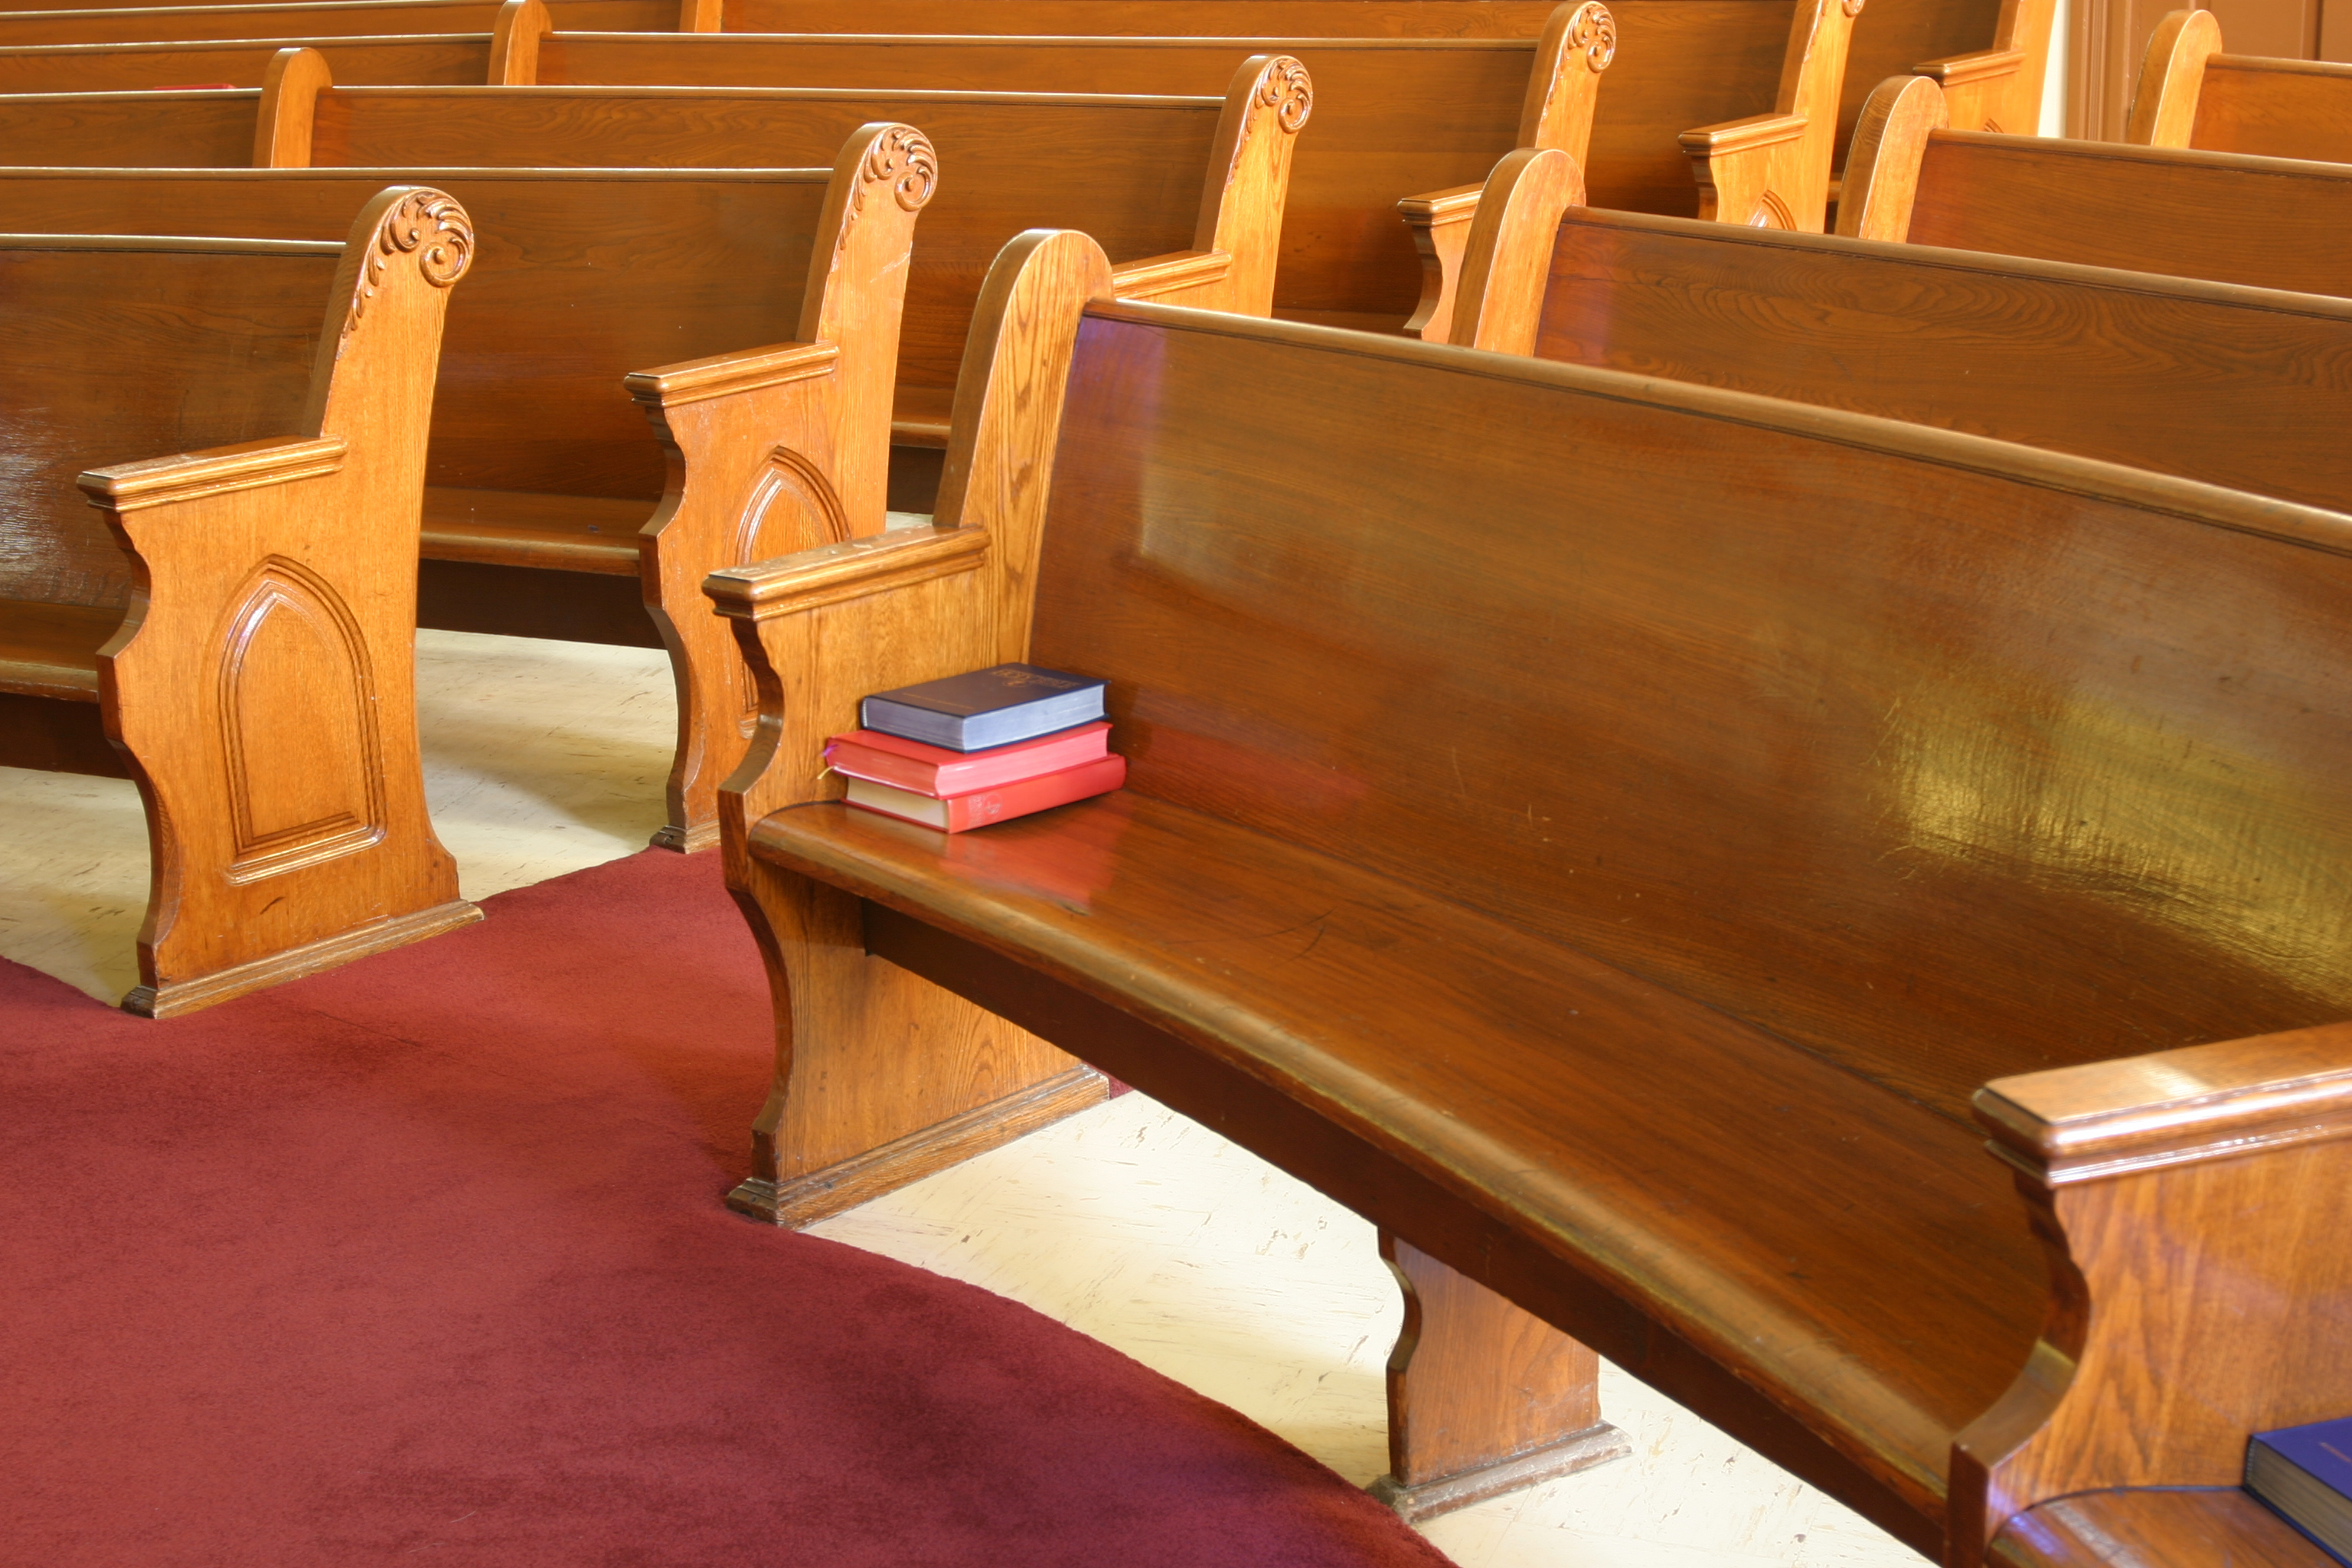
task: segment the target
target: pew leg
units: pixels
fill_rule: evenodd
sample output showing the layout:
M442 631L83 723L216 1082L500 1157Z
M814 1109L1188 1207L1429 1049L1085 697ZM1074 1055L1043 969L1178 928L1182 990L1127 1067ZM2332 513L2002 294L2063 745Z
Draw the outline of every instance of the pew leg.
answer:
M860 900L748 858L730 860L730 883L768 963L777 1022L777 1071L770 1099L754 1127L754 1174L727 1196L730 1208L783 1227L802 1228L1102 1101L1108 1092L1104 1075L1025 1031L866 950Z
M1406 1320L1387 1370L1391 1471L1372 1483L1370 1490L1409 1521L1426 1518L1624 1457L1631 1447L1622 1431L1601 1419L1594 1352L1385 1230L1380 1247L1405 1297Z

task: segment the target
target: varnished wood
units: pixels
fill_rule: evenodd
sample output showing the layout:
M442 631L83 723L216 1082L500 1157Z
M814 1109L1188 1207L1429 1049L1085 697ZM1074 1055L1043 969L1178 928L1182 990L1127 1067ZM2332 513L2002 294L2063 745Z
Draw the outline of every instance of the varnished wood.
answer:
M1255 55L1298 58L1314 83L1313 131L1300 141L1288 188L1274 305L1286 314L1392 329L1413 310L1422 278L1412 237L1394 215L1399 199L1475 182L1514 146L1559 146L1582 156L1608 53L1595 46L1613 23L1595 0L1561 5L1542 39L1089 38L551 34L537 42L536 79L543 84L853 89L880 83L914 89L1113 92L1130 95L1224 94L1237 61Z
M2262 156L2341 162L2352 161L2352 66L2336 61L2223 53L2221 28L2210 11L2191 10L2168 13L2151 35L2135 90L2124 140L2143 145L2185 147Z
M1531 204L1527 235L1502 247L1543 256L1539 269L1520 266L1489 279L1478 345L1580 364L1688 381L2021 442L2352 513L2352 465L2335 432L2352 414L2352 301L2127 272L1814 236L1772 236L1682 220L1592 211L1500 184L1492 197L1498 211Z
M476 920L425 816L411 679L417 513L443 310L475 249L468 215L439 190L372 185L346 193L343 244L177 238L10 238L0 248L10 325L11 483L1 505L1 674L14 710L5 731L17 764L127 773L145 803L154 877L129 1008L157 1016L186 1011ZM95 767L88 714L120 756L119 769ZM72 711L47 724L25 710L32 700Z
M0 9L0 48L15 49L39 46L436 35L490 32L500 0L327 0L318 4L209 5L46 10ZM545 0L562 26L580 29L661 30L677 26L677 0Z
M466 85L488 80L492 38L480 33L465 35L350 38L300 37L278 40L58 45L0 49L0 93L148 90L208 81L259 89L278 51L289 47L311 48L322 57L333 79L348 85Z
M2326 1561L2306 1539L2237 1486L2221 1489L2114 1490L2085 1493L2048 1502L2013 1517L1996 1543L1993 1560L2012 1568L2323 1568Z
M1910 139L1884 139L1864 181L1873 192L1911 193L1909 217L1900 227L1855 210L1853 229L1842 207L1841 230L1883 238L2312 293L2344 295L2348 288L2338 258L2352 251L2352 166L2210 152L1979 134L1931 129L1915 114ZM2231 221L2217 225L2210 215L2225 212Z
M1843 180L1835 232L1845 237L1872 240L1900 241L1908 236L1927 138L1930 132L1949 127L1947 95L1935 82L1921 76L1891 80L1871 95L1861 114Z
M1601 1419L1596 1354L1398 1237L1383 1234L1381 1250L1404 1296L1405 1320L1387 1368L1391 1467L1370 1489L1410 1521L1432 1518L1505 1492L1607 1463L1631 1452L1625 1436Z
M992 428L1023 468L1051 461L1050 494L1016 487L1001 537L985 491L966 490L944 522L852 560L835 552L719 574L709 589L762 666L762 739L730 791L730 870L777 970L783 1041L768 1127L842 1138L891 1098L907 1029L845 1034L860 1021L800 991L818 955L861 948L1195 1114L1669 1393L1928 1551L1979 1561L2003 1513L2048 1483L2203 1484L2189 1459L2283 1409L2269 1373L2341 1331L2351 995L2337 870L2352 529L2340 515L1979 438L1706 387L1101 300L1103 270L1042 237L1009 258L1001 317L1014 405L1038 410ZM840 807L816 771L817 742L882 679L1004 658L1026 605L1029 656L1107 678L1128 790L945 842L936 833ZM1989 1079L2026 1120L1989 1111L2053 1192L2042 1237L2095 1283L2085 1295L2047 1275L2002 1165L1986 1157L1969 1098ZM2061 1393L2037 1334L2083 1353L2063 1394L2037 1426L2003 1390ZM2144 1324L2189 1350L2147 1369L2111 1354ZM2182 1274L2200 1237L2261 1289ZM2093 1066L2110 1057L2227 1040L2184 1056ZM1066 352L1066 404L1036 385ZM2200 1326L2236 1311L2244 1342Z
M482 228L478 263L450 316L428 468L424 552L442 564L427 574L426 624L670 647L681 696L664 842L684 847L712 842L716 786L739 756L751 697L729 634L698 608L700 578L714 567L883 527L896 310L908 237L937 168L928 144L873 125L827 157L837 168L740 173L441 170L425 176L465 200ZM295 237L317 234L391 175L384 171L0 173L19 221L64 231L120 232L154 226ZM514 595L503 616L488 591L499 584Z

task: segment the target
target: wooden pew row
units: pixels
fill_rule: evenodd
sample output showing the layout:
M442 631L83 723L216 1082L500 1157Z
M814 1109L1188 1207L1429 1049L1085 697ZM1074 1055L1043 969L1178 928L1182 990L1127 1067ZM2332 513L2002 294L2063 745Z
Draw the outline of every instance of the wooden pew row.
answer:
M729 33L842 34L1191 35L1211 33L1292 38L1313 36L1534 37L1543 26L1545 6L1524 0L726 0L719 29ZM2030 133L2038 123L2054 5L2052 0L1872 0L1867 21L1855 25L1847 54L1829 68L1826 92L1839 101L1832 167L1842 168L1868 90L1886 76L1916 72L1939 81L1953 97L1953 122L1965 128ZM1769 69L1756 17L1722 0L1622 1L1613 6L1626 60L1603 100L1594 158L1586 164L1597 205L1669 214L1687 210L1670 201L1625 198L1613 189L1603 167L1622 153L1612 139L1618 125L1695 125L1755 113L1757 68ZM1672 92L1698 91L1706 81L1739 82L1747 103L1670 110L1661 95ZM1815 18L1809 12L1781 58L1783 73L1796 70ZM1653 176L1653 188L1671 195L1678 182ZM1812 89L1794 95L1804 105L1822 101Z
M483 228L474 276L450 315L425 468L421 575L406 624L667 648L676 681L680 728L657 844L688 850L712 842L715 784L739 759L751 700L739 654L695 607L698 581L714 564L755 560L779 541L803 545L883 530L896 331L911 231L938 167L928 143L906 126L872 125L847 139L834 168L742 172L401 170L195 172L0 170L18 221L63 231L136 233L149 227L301 237L326 226L360 193L394 179L428 179L466 201Z
M55 45L476 33L491 29L499 0L342 0L329 4L250 4L34 10L0 9L0 49ZM715 12L707 0L546 0L564 26L656 31L716 26Z
M1932 81L1908 78L1882 83L1857 137L1854 171L1838 215L1839 234L2318 294L2352 294L2342 258L2352 254L2352 166L2198 151L1969 133L1941 128L1942 105Z
M147 813L153 875L130 1011L168 1017L478 920L427 817L413 709L413 628L418 502L444 307L475 251L467 214L441 191L352 181L341 194L344 243L17 235L0 237L0 306L12 361L0 407L9 470L0 510L0 763L134 779Z
M257 89L264 85L276 55L288 47L313 50L325 58L333 79L345 85L478 85L494 78L494 33L451 34L286 40L204 40L195 42L68 44L0 49L0 92L42 94L63 90L116 92L201 87Z
M2352 457L2337 433L2352 423L2352 300L2012 257L1821 236L1779 235L1582 206L1572 163L1561 153L1516 153L1492 175L1465 258L1464 299L1451 341L1498 352L1727 388L2042 447L2352 514Z
M425 542L425 625L669 647L679 684L680 735L658 844L688 850L715 841L715 787L740 753L749 697L738 658L707 615L677 613L719 551L747 561L780 529L852 538L883 527L887 468L904 510L928 510L972 301L993 251L1031 220L1100 222L1122 253L1121 291L1264 312L1268 299L1288 146L1307 108L1307 84L1288 61L1249 61L1225 100L805 94L725 98L711 113L679 114L676 95L459 89L446 97L551 106L557 123L492 121L479 137L383 135L376 146L438 155L436 174L516 238L511 285L480 283L453 326L451 384L439 405ZM823 171L780 174L781 214L740 194L761 181L646 171L617 177L645 191L641 252L590 248L572 222L509 196L496 209L475 172L517 163L675 165L685 171L814 154L831 160L866 115L887 106L919 111L967 162L924 141L923 167L955 170L935 199L928 174L904 195L924 212L908 269L875 253L876 272L837 280L856 300L885 274L903 280L904 297L844 306L839 320L866 323L840 352L897 363L868 426L851 416L833 434L789 425L799 379L761 358L761 344L816 340L803 274L834 248L810 228ZM333 186L268 172L0 171L0 184L44 226L132 233L160 221L299 237L323 220L288 194ZM743 363L681 384L702 433L669 476L628 398L659 404L663 380L621 380L674 357L732 353ZM575 352L583 294L595 302L593 355ZM516 179L543 194L587 178L541 171ZM835 216L845 225L863 204L912 219L879 190ZM880 163L860 177L890 184L911 169ZM515 232L526 214L544 242ZM875 395L860 372L853 404ZM718 396L732 376L746 395ZM302 100L281 79L279 101Z
M1122 294L1264 315L1272 297L1291 149L1312 108L1312 85L1295 59L1244 59L1223 98L732 89L331 89L316 59L294 54L270 87L256 92L48 95L0 100L10 147L40 146L58 165L147 167L177 162L326 167L751 167L828 161L845 135L865 122L892 119L920 126L956 174L927 212L908 286L898 417L902 439L937 450L945 445L947 415L972 301L996 249L1028 225L1087 219L1122 258ZM259 115L245 153L236 144Z
M1473 39L848 37L693 34L701 49L657 47L688 35L557 33L540 0L513 0L500 15L498 54L506 85L862 88L1166 95L1223 91L1237 60L1265 54L1300 58L1315 85L1315 124L1294 155L1274 306L1283 315L1378 331L1422 330L1451 319L1451 282L1479 184L1496 159L1515 148L1554 148L1584 158L1602 77L1614 57L1615 24L1601 0L1559 5L1538 39ZM1765 153L1726 153L1713 183L1730 189L1769 180ZM1673 127L1658 126L1656 150L1679 163ZM1696 199L1685 175L1683 209Z
M2352 952L2339 931L2352 827L2336 805L2352 752L2352 519L2162 475L1847 413L1572 366L1107 300L1108 268L1081 236L1024 236L990 285L938 526L714 575L707 589L772 678L760 742L723 799L729 875L777 972L780 1068L740 1205L798 1225L984 1145L1085 1080L1058 1047L1202 1119L1671 1395L1948 1564L2099 1561L2078 1523L2228 1540L2247 1562L2318 1563L2235 1493L2247 1435L2352 1407L2352 1255L2336 1244L2352 1211ZM817 751L865 692L1011 657L1107 678L1127 791L954 839L840 806Z
M1366 37L1333 37L1310 26L1282 37L1267 25L1292 14L1218 4L1209 19L1255 24L1243 37L1199 37L1199 18L1166 0L1164 37L876 37L887 16L859 23L860 37L725 35L700 50L654 47L648 33L590 33L531 0L509 0L498 21L491 79L505 84L542 83L1121 91L1154 94L1219 90L1234 60L1255 53L1311 54L1325 62L1327 122L1310 141L1300 198L1320 231L1326 204L1339 203L1351 242L1387 250L1390 271L1404 276L1405 245L1385 210L1366 228L1359 184L1386 203L1428 191L1405 208L1435 281L1458 250L1479 181L1509 146L1560 146L1591 171L1597 199L1625 207L1820 228L1826 207L1832 129L1827 108L1838 96L1853 16L1831 0L1631 0L1612 9L1598 3L1542 5L1523 37L1424 39L1465 7L1519 14L1519 0L1407 0L1361 10ZM28 62L26 90L103 90L159 85L152 65L100 58L75 61L81 77L41 79L47 61ZM382 39L340 47L315 37L278 42L322 48L339 82L383 82ZM218 81L257 84L267 43L240 62L220 61ZM1432 299L1416 310L1410 295L1372 312L1444 321L1451 312ZM1615 61L1608 92L1594 105L1595 74ZM1401 135L1400 126L1433 125L1426 140ZM1633 48L1618 60L1620 29L1630 27ZM1357 13L1324 13L1327 26Z
M2131 106L2125 139L2132 143L2331 162L2352 162L2352 64L2223 54L2220 24L2210 12L2178 10L2164 16L2151 35Z

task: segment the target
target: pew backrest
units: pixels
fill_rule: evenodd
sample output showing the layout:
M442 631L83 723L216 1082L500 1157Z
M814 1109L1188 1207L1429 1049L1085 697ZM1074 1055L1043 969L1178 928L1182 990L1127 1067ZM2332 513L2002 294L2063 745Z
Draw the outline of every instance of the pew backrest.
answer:
M2310 293L2352 294L2343 258L2352 251L2352 166L2179 149L1970 133L1943 130L1934 82L1916 78L1883 82L1864 117L1837 223L1840 235L2012 255Z
M208 5L83 9L0 10L0 49L50 45L481 33L491 30L500 0L328 0L320 4ZM566 26L625 30L664 30L690 25L695 0L545 0Z
M208 144L226 165L236 117L255 116L254 142L294 166L742 168L823 165L859 125L890 120L921 126L951 174L925 211L908 285L900 380L942 392L953 385L973 298L998 247L1027 226L1087 223L1121 259L1124 291L1264 314L1272 299L1291 147L1311 111L1311 86L1297 62L1279 57L1244 60L1223 98L664 88L331 88L292 50L272 88L237 92L24 96L0 101L0 119L20 140L54 135L58 163L152 166Z
M2352 300L2029 259L1822 236L1779 235L1545 201L1542 182L1507 166L1491 183L1465 258L1465 287L1476 292L1450 342L1564 363L1665 377L1957 430L2145 468L2352 514L2352 457L2336 433L2352 419ZM1510 258L1520 247L1540 254L1533 267Z
M211 40L178 43L73 44L0 48L0 93L110 92L197 87L258 89L263 86L274 58L284 48L310 49L321 57L333 79L348 85L469 85L487 81L491 74L493 35L476 33L345 38L325 37L257 40Z
M2056 0L1875 0L1856 27L1841 100L1837 153L1843 167L1869 93L1878 82L1891 76L1918 74L1934 80L1944 89L1951 124L1958 129L2032 135L2038 131Z
M2132 143L2330 162L2352 162L2352 66L2340 62L2225 54L2218 19L2202 9L2169 12L2152 32L2132 100L2125 139Z

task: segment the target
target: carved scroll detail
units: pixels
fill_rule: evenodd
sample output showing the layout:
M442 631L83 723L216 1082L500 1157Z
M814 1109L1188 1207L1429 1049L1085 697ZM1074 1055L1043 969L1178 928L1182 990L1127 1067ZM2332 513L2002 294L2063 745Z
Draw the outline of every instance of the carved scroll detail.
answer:
M1843 13L1849 17L1856 16L1864 9L1865 0L1841 0Z
M411 193L385 214L368 247L343 331L346 337L359 326L368 304L380 290L394 257L415 255L420 275L433 287L447 289L463 277L470 265L476 242L469 217L456 199L443 193L430 190Z
M1570 49L1582 49L1588 68L1597 74L1606 70L1612 62L1617 43L1617 32L1613 16L1599 0L1588 0L1571 16L1567 33ZM1860 8L1863 0L1851 0L1852 12Z
M856 203L861 205L867 187L888 181L898 207L908 212L919 211L933 195L938 176L938 162L933 145L922 132L909 126L894 126L875 142L862 164Z
M1304 126L1311 114L1313 97L1310 78L1303 62L1287 56L1276 58L1261 78L1257 93L1258 101L1265 107L1277 109L1276 121L1285 133L1295 133ZM1601 10L1596 1L1587 8Z

